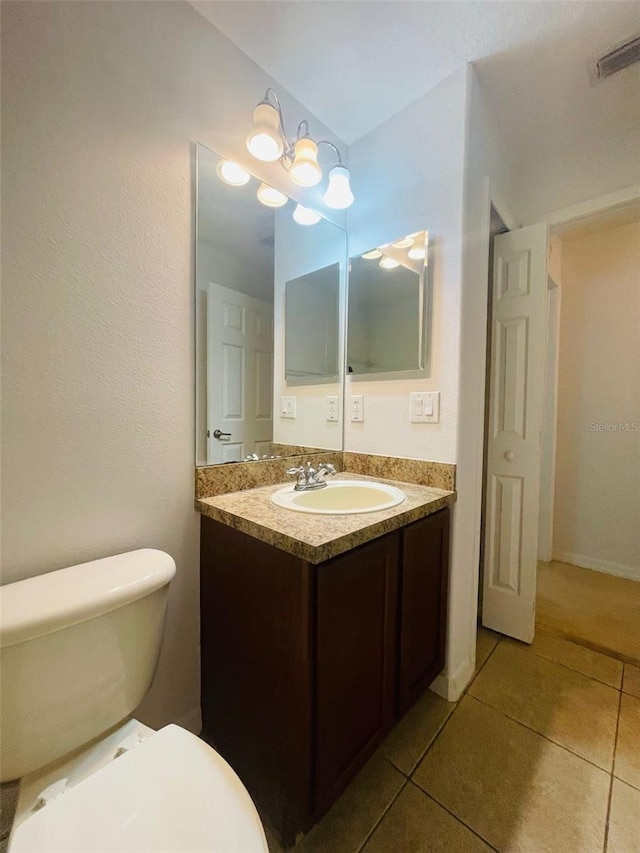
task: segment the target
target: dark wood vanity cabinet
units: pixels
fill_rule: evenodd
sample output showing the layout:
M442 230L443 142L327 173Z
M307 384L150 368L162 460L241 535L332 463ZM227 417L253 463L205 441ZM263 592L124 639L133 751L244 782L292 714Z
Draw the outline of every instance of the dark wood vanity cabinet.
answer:
M267 819L278 829L285 844L292 844L299 832L308 830L328 809L403 714L443 668L446 623L449 509L443 510L322 563L315 565L203 516L201 536L201 630L203 735L231 763Z

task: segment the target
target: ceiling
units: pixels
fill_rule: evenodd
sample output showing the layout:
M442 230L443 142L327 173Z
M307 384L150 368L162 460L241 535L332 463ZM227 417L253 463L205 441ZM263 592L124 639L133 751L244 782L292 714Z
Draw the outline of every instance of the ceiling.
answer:
M640 4L623 0L571 0L567 2L480 0L453 2L442 0L414 0L410 2L316 0L300 2L216 0L192 0L193 6L343 140L350 145L472 60L493 98L498 125L509 137L516 160L529 157L532 132L547 131L543 146L549 157L563 151L578 138L606 129L610 132L635 133L640 119L640 64L594 86L588 73L594 59L640 33Z
M580 238L609 229L633 224L640 225L640 199L610 208L604 211L588 215L553 227L552 231L563 240Z

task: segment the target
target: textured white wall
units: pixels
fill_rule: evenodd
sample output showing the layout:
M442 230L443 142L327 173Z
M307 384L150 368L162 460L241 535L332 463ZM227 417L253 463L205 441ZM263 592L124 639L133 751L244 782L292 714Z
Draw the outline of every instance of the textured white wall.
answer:
M186 716L194 725L199 703L198 618L198 517L193 509L194 395L192 244L192 142L197 140L246 162L245 135L253 107L273 81L187 4L171 2L74 3L2 2L3 307L3 582L14 580L132 548L147 546L165 549L175 557L179 569L172 586L164 647L156 680L140 714L152 726ZM308 113L277 87L293 126ZM326 128L314 121L315 132L335 140Z
M640 449L640 224L630 224L562 240L562 304L560 323L558 415L553 557L640 579L640 484L638 476ZM620 423L638 423L636 431L593 426Z
M460 284L464 124L465 120L465 72L463 68L349 148L350 164L354 193L358 201L348 212L350 255L355 256L375 246L427 228L432 246L432 306L430 375L426 378L387 381L346 379L346 401L353 394L364 394L365 423L350 423L347 410L345 428L345 450L376 453L446 462L456 462L457 399L458 393ZM411 424L409 414L409 393L421 390L440 390L440 422L436 424Z

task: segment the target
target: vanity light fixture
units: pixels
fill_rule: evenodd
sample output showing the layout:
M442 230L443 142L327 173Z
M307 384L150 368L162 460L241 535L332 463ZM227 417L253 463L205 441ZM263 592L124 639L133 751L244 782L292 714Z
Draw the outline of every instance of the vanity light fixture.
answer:
M285 194L263 182L260 185L257 191L257 197L260 202L266 206L274 208L280 207L286 204L288 200L288 198Z
M320 221L321 217L319 214L309 208L305 207L298 203L293 213L293 218L298 224L307 226L309 225L313 225Z
M379 264L380 267L387 270L393 269L401 265L398 260L388 256L382 258Z
M407 248L412 245L413 241L411 237L405 237L391 244L394 248L401 249Z
M218 165L216 170L222 181L232 186L244 186L249 182L251 175L235 162L227 160L221 160Z
M310 135L308 123L305 119L299 123L295 143L290 141L286 133L281 105L273 88L268 88L263 99L256 107L253 114L254 126L248 135L246 140L247 148L254 157L266 162L280 161L282 165L288 172L293 183L303 187L316 186L322 180L322 170L318 162L318 150L320 145L325 145L333 149L337 156L337 163L333 165L329 173L329 183L323 197L324 204L335 209L345 209L353 203L354 197L350 187L350 173L344 165L338 148L332 143L326 140L315 141Z

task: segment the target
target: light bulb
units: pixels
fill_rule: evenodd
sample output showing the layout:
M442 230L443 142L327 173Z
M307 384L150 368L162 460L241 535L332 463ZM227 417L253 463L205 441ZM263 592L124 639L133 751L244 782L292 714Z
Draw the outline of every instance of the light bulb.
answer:
M313 225L320 221L321 217L319 214L312 210L299 204L297 204L293 214L293 218L298 224L305 225Z
M360 256L364 259L377 259L382 257L382 252L378 249L374 249L363 254Z
M265 183L261 183L258 189L257 194L258 200L267 207L280 207L286 204L289 198L283 193Z
M424 259L426 254L426 250L424 245L415 245L409 250L408 255L409 258L415 260Z
M217 173L221 180L232 186L242 186L247 184L251 178L250 174L235 162L226 160L221 160L217 167Z
M269 103L262 101L255 109L253 114L254 126L246 140L247 148L253 156L262 161L271 162L277 160L283 155L284 145L280 131L280 118L277 109Z
M348 207L354 202L354 197L349 184L349 171L343 165L337 165L332 168L329 174L329 183L323 198L324 203L328 206L334 209L343 209Z
M410 237L405 237L391 244L395 248L402 249L407 248L412 245L413 241Z
M379 266L384 269L393 269L399 266L399 262L393 258L386 256L380 261Z
M322 177L322 171L317 161L318 153L318 148L314 140L309 137L302 137L296 141L294 152L294 159L290 171L291 180L299 186L309 187L314 186L319 183Z

